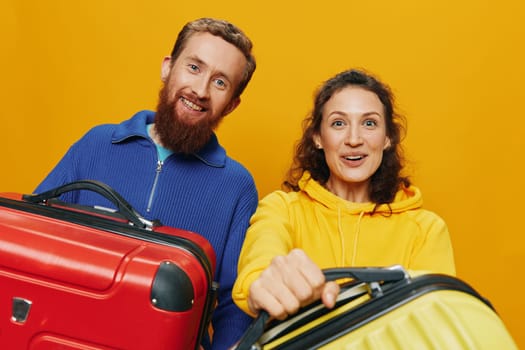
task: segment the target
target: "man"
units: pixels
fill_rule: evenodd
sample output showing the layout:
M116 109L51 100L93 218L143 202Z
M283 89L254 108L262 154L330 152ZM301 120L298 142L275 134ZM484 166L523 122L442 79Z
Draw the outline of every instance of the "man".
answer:
M204 348L226 349L236 342L250 323L250 319L231 301L231 289L237 275L237 260L249 221L257 205L258 197L252 176L242 165L229 157L220 145L214 132L221 120L239 105L240 97L256 68L255 60L251 52L252 42L236 27L226 21L204 18L186 24L179 34L171 55L163 60L161 74L163 83L156 112L143 110L121 124L96 126L75 143L35 191L39 193L75 180L92 179L102 181L115 189L140 213L148 219L159 219L163 224L196 232L207 238L215 249L217 260L216 279L220 286L217 307L212 317L213 335L211 344L208 338L203 341ZM87 205L111 205L92 191L74 191L64 194L62 200Z

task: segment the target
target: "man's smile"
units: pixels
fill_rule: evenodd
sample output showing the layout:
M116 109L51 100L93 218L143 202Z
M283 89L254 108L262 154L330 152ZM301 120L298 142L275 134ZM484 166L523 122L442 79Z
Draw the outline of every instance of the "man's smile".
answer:
M202 107L196 104L181 96L180 99L183 104L187 107L195 111L202 111L206 110Z

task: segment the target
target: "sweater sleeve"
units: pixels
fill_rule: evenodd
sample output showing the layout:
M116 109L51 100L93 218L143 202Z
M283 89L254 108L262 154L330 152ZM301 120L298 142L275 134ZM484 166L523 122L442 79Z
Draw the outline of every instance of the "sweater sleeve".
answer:
M410 270L423 270L452 275L456 275L452 245L447 225L441 217L429 211L422 211L419 221L422 231L427 233L421 236L423 237L415 247L411 257Z
M291 222L289 214L289 203L284 192L280 191L275 191L261 200L257 209L250 222L250 226L245 239L239 260L239 274L233 289L233 301L246 313L250 314L247 301L250 286L259 276L262 271L270 264L273 257L280 255L286 255L293 247L293 241L291 233Z
M76 151L78 147L78 142L71 146L67 152L37 187L33 193L41 193L45 191L49 190L76 180L75 175L75 169L77 168L76 161ZM67 194L62 197L68 196ZM69 201L73 201L70 198Z

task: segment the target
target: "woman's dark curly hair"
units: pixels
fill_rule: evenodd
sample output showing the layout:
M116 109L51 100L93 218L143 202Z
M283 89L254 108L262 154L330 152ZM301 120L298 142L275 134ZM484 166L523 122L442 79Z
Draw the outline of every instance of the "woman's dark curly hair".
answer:
M386 133L390 140L390 146L383 151L383 159L378 169L371 177L369 192L370 200L377 205L388 204L392 202L401 185L410 186L410 180L400 174L405 162L400 143L406 130L406 119L394 110L394 96L389 87L370 74L362 70L352 69L340 73L325 82L315 96L313 112L303 122L303 135L301 140L297 143L293 163L283 184L283 188L294 191L299 191L298 182L305 171L309 172L312 178L324 186L330 177L330 171L325 159L324 151L316 147L314 143L314 135L319 135L324 105L335 93L348 86L355 86L375 93L383 105L386 125Z

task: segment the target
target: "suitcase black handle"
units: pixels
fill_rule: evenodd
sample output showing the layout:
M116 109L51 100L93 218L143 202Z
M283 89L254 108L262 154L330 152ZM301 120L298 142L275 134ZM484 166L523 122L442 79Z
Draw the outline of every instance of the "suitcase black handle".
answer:
M119 213L125 217L130 222L134 225L140 228L150 228L153 226L153 222L145 219L117 192L113 188L102 182L94 180L78 180L38 194L28 195L27 194L23 195L23 199L32 203L45 203L50 199L56 198L67 192L79 190L88 190L96 192L112 202L118 209Z
M403 280L409 278L408 274L399 264L391 267L367 267L345 268L338 268L324 269L323 272L327 281L333 281L346 278L352 278L356 282L360 282L369 284L370 292L373 296L380 294L381 290L379 286L379 282L394 282ZM238 343L234 350L250 350L261 349L256 345L258 340L264 332L266 324L269 318L269 313L262 309L259 314L251 324Z
M401 280L408 276L406 271L400 265L396 265L391 267L367 267L345 268L338 268L324 269L323 272L327 281L333 281L346 278L352 278L357 281L366 283L379 282L388 282Z

